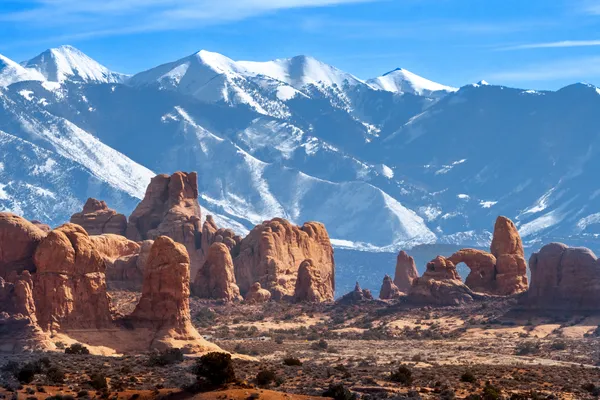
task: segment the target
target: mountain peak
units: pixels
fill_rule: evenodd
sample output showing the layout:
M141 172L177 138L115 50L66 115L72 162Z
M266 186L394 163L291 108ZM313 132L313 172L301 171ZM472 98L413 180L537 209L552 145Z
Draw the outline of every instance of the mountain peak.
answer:
M26 81L42 81L46 79L38 72L24 67L12 60L0 54L0 87L5 87L17 82Z
M74 47L69 45L63 45L56 48L51 48L43 52L36 57L24 63L26 67L37 71L48 80L61 83L68 80L80 82L115 83L124 81L125 75L119 74L111 71L107 68L94 60L81 51Z
M404 68L397 68L378 77L366 82L379 89L396 93L409 93L419 95L429 96L437 92L456 92L458 89L440 84L427 79L415 74Z

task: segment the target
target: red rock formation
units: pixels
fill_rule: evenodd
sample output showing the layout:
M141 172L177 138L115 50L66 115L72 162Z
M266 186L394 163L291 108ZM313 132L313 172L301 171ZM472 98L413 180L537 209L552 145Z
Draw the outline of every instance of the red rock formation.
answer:
M318 303L322 302L333 301L333 294L327 281L322 279L320 268L314 265L312 260L308 259L302 262L299 267L294 294L294 301L299 302L309 302Z
M500 216L496 221L491 248L491 253L473 249L463 249L453 255L448 259L457 265L463 261L471 270L466 280L466 284L475 291L497 295L513 295L527 290L528 284L526 273L526 266L521 239L515 226L508 218Z
M50 226L41 222L42 221L35 220L33 220L30 222L41 230L46 233L50 232L52 230Z
M410 256L404 251L400 251L397 257L397 262L395 272L394 283L401 292L408 293L414 279L418 278L418 274L415 263L414 258Z
M132 315L132 319L142 326L180 330L185 329L190 321L189 304L189 284L190 280L189 273L189 257L184 246L164 236L159 236L153 243L144 272L144 279L141 298Z
M344 295L339 301L340 303L345 304L353 304L373 300L373 297L369 289L364 289L364 290L360 287L359 282L356 282L354 290Z
M446 258L441 256L437 256L434 260L430 261L426 266L426 270L423 276L426 276L431 279L439 279L437 280L447 279L461 281L461 279L458 273L454 264L450 260Z
M262 288L261 284L259 282L255 282L250 288L245 297L245 301L250 304L260 304L268 302L271 298L271 293L267 290Z
M104 260L83 228L73 224L65 224L49 233L37 247L33 258L37 269L34 280L33 296L35 301L37 320L43 330L104 328L110 326L112 322L110 311L110 298L106 291L105 270Z
M394 299L401 297L403 293L399 289L394 283L389 275L385 275L380 292L379 298L383 300L387 300Z
M90 238L94 246L103 258L106 266L105 274L108 282L120 282L119 287L131 288L133 289L141 287L142 279L142 269L138 267L139 260L139 256L141 249L141 245L122 236L111 234L102 234L104 235L92 236Z
M523 245L517 229L511 220L505 217L501 216L497 218L494 230L494 234L491 246L491 252L496 258L496 285L495 294L506 295L523 292L528 289L527 266L524 256Z
M191 272L193 278L202 265L204 260L200 251L201 247L201 229L200 224L201 212L198 200L197 173L193 172L189 173L177 172L171 176L165 175L159 175L153 178L146 191L145 197L130 216L126 235L128 239L135 241L154 239L160 236L168 236L178 243L182 243L186 248L191 260Z
M203 339L192 325L189 306L190 284L189 257L184 246L165 236L159 236L153 243L144 271L144 279L141 298L134 311L128 318L136 329L148 330L152 332L152 348L184 347L184 351L193 352L222 351L219 347L210 343Z
M47 234L35 226L35 225L23 218L13 214L7 213L0 213L0 277L6 277L14 271L18 273L24 270L35 271L35 266L32 259L34 253L38 245Z
M33 281L29 271L23 271L22 275L18 276L13 272L11 282L6 281L0 277L0 353L5 352L11 352L9 353L28 351L45 350L51 347L52 343L49 336L43 332L37 324L35 304L33 298Z
M496 258L491 254L484 251L472 249L462 249L447 259L455 265L457 265L462 262L469 266L470 272L465 282L472 290L480 292L496 292Z
M83 208L82 212L76 213L71 216L70 222L82 226L89 235L114 234L124 236L127 228L127 218L122 214L118 214L115 210L108 208L107 203L89 197Z
M530 308L547 310L586 311L600 311L600 262L591 250L584 248L570 248L566 245L559 243L552 243L543 247L539 252L532 255L529 261L529 265L531 272L531 285L527 293L522 299L522 304Z
M475 295L470 288L463 283L460 278L453 263L444 257L439 256L427 264L426 270L422 277L415 279L408 295L408 299L412 302L424 304L439 305L457 305L472 302Z
M288 296L293 296L299 267L304 260L311 259L314 265L318 267L328 298L333 298L335 283L334 284L335 267L333 257L333 250L326 230L323 224L312 222L305 223L302 227L295 226L283 219L277 218L270 221L266 221L254 228L239 246L239 254L234 260L236 279L242 293L246 293L254 282L258 282L272 294L274 299L278 300Z
M221 242L215 242L209 248L206 260L204 264L197 274L192 287L192 292L197 296L201 298L217 299L227 301L233 301L242 300L235 278L233 261L231 257L230 250L227 245Z
M521 239L517 229L513 222L509 219L500 215L497 219L495 224L493 237L490 252L497 258L503 254L515 254L524 257L524 252Z

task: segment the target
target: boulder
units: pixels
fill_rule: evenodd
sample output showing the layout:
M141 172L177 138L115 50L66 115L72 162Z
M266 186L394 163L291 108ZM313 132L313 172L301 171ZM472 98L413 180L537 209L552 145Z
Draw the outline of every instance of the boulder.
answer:
M261 284L259 282L255 282L250 288L245 297L245 301L250 304L260 304L268 302L271 298L271 293L267 290L262 288Z
M46 234L32 223L23 218L13 214L7 213L0 213L0 276L5 278L13 272L20 273L24 270L35 271L35 266L33 262L33 257L35 250Z
M192 287L192 292L197 296L201 298L215 299L227 301L233 301L242 300L235 278L233 261L231 257L230 250L226 244L222 242L214 242L209 248L208 254L205 262L197 274Z
M526 295L522 297L521 304L529 308L544 310L585 311L600 311L600 262L592 251L586 248L571 248L561 243L552 243L545 246L537 253L532 254L529 263L531 274L531 285Z
M333 249L327 232L323 224L315 222L305 223L302 227L296 226L281 218L276 218L256 226L241 242L239 246L239 254L234 259L236 279L242 293L247 293L255 282L260 282L261 286L270 291L275 301L294 294L299 267L304 260L310 259L318 269L322 280L324 294L326 298L333 298L335 285L335 266L333 256Z
M379 298L383 300L387 300L394 299L401 297L402 293L392 280L392 279L389 275L385 275L380 292Z
M418 276L415 262L413 257L409 256L405 251L400 251L397 257L397 262L395 272L394 280L393 282L401 292L408 293L413 282Z
M81 212L73 214L69 222L83 227L89 235L114 234L124 236L126 232L127 224L127 219L123 214L119 214L114 210L109 208L105 202L92 198L88 198Z
M126 235L128 239L135 241L152 240L160 236L166 236L185 246L189 255L192 279L203 264L203 258L201 250L202 235L200 223L201 219L201 211L198 201L197 173L176 172L172 176L164 175L158 175L152 179L146 191L144 199L138 205L129 218Z
M82 227L72 224L65 224L49 233L37 247L34 256L34 262L37 270L34 278L33 295L38 323L43 330L48 331L71 329L99 329L112 326L110 306L110 298L106 291L105 266L103 257L96 249L88 234Z
M323 280L320 272L320 268L314 265L312 259L307 259L302 262L299 267L294 294L294 301L299 302L309 302L318 303L322 302L333 301L333 293L331 293L330 288L326 281Z

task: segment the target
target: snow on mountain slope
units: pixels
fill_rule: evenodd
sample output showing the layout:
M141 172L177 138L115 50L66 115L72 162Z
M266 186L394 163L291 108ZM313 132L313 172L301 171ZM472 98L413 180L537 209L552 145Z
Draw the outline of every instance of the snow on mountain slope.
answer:
M26 68L4 56L0 54L0 87L5 87L17 82L24 81L44 81L45 77L37 71L29 68Z
M136 86L150 85L192 96L209 103L224 103L232 105L245 105L262 114L283 117L289 116L289 112L283 102L293 97L297 91L291 87L282 87L281 83L265 77L252 79L254 75L234 61L222 55L203 50L197 53L174 62L165 64L133 76L127 83Z
M26 68L34 69L44 76L48 81L61 83L69 80L71 81L93 83L112 83L123 82L128 76L111 71L72 46L61 46L61 47L49 49L32 59L23 63Z
M379 77L366 81L371 85L382 90L397 93L409 93L422 96L432 96L436 92L442 92L441 95L457 91L458 89L437 83L417 75L405 69L398 68Z
M42 148L30 142L0 130L0 153L2 157L0 164L0 211L12 212L56 226L68 221L69 216L80 209L88 197L104 198L111 206L121 210L132 210L140 199L134 198L101 180L77 163L53 151Z
M337 86L342 87L346 84L351 85L364 84L363 81L350 74L308 56L297 56L293 58L262 62L239 61L236 63L254 74L267 76L290 85L299 90L310 84L315 85Z
M63 157L69 159L85 168L97 178L124 192L133 197L143 198L147 185L155 174L147 168L140 165L104 144L95 137L64 118L57 117L39 107L40 103L33 98L33 91L25 97L10 99L3 96L0 100L0 128L9 127L11 132L19 132L25 137L31 138L38 145L54 151ZM24 109L28 109L27 113L18 112Z

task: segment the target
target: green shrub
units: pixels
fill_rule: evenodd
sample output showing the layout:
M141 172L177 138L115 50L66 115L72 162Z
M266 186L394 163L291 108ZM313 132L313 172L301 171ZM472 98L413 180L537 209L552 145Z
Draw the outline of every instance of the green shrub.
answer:
M103 373L96 372L91 374L89 383L91 387L98 391L108 388L108 385L106 377Z
M394 382L400 383L404 385L409 385L411 384L413 380L412 376L412 372L408 367L404 365L400 365L398 369L390 374L390 380Z
M276 375L274 371L270 370L263 370L258 373L256 377L256 381L259 386L267 386L276 380Z
M55 366L52 366L46 370L46 376L49 382L53 384L60 384L64 383L65 378L65 374L63 370L59 367Z
M65 349L65 354L72 354L85 355L90 354L89 350L86 347L79 343L76 343L66 348Z
M540 348L540 344L537 342L522 342L517 345L516 350L516 354L519 355L524 355L535 354L539 352Z
M328 346L328 342L323 339L322 339L317 342L313 343L311 347L314 350L327 350Z
M289 356L291 357L285 357L283 361L284 365L289 366L302 366L302 363L298 358Z
M329 397L335 400L353 400L357 397L349 390L343 384L339 383L340 384L333 384L321 395L324 397Z
M487 382L483 390L483 397L482 395L483 400L496 400L501 399L501 390L498 388L494 386L489 382Z
M232 382L236 379L234 370L230 354L218 352L212 352L202 356L197 362L193 369L193 373L199 378L204 378L214 385L220 385Z
M183 352L178 348L172 348L159 352L155 352L150 355L148 362L149 366L157 366L161 367L173 364L183 362L184 358Z
M466 372L462 374L460 380L463 382L471 383L475 383L477 380L473 373L470 371L466 371Z

